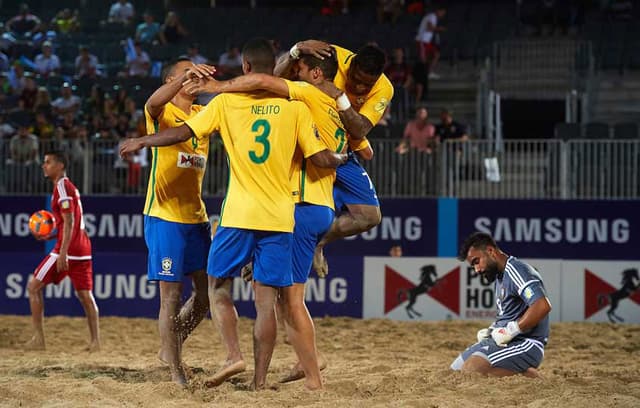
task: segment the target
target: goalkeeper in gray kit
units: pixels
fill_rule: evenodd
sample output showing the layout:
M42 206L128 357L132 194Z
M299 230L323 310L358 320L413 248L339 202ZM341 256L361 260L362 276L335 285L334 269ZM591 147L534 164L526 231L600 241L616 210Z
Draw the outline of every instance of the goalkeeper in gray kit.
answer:
M491 236L487 234L477 232L467 237L460 250L459 260L468 262L475 272L483 276L491 282L495 282L495 294L497 310L496 319L489 328L480 330L477 335L477 342L469 347L457 357L451 365L451 369L479 373L492 376L506 376L518 374L534 377L539 376L537 369L543 360L544 350L549 334L549 314L551 307L540 275L533 267L522 261L501 251Z

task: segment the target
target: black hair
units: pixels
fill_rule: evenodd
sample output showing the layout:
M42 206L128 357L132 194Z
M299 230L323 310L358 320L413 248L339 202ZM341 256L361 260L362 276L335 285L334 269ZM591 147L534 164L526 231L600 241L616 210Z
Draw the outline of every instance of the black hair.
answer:
M269 40L262 38L254 38L246 42L242 50L243 59L247 61L252 67L252 71L256 72L272 74L275 66L275 56L273 48Z
M324 76L327 80L333 81L338 69L338 64L335 47L330 47L331 56L325 56L323 60L311 54L303 54L300 59L311 69L318 67L322 72Z
M489 234L480 232L474 232L462 243L458 257L458 260L465 261L468 253L471 248L479 249L484 250L489 246L499 249L499 248L494 239Z
M383 73L386 62L386 57L384 52L378 45L367 44L359 49L357 53L353 58L352 67L354 66L364 73L369 75L378 76Z
M163 84L166 80L166 78L172 74L175 67L179 62L187 61L191 61L190 60L187 56L180 56L166 64L163 68L161 74Z
M65 170L67 169L68 165L68 159L67 155L64 151L58 150L49 150L44 153L44 157L45 156L49 155L54 157L56 161L57 161L63 164Z

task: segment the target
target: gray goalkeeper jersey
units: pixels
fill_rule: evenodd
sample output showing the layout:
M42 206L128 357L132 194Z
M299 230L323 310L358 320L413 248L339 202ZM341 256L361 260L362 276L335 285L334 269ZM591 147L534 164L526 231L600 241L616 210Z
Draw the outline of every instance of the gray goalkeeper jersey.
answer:
M505 270L497 275L495 286L497 313L494 327L505 327L509 321L517 321L535 301L546 296L546 292L540 275L532 266L510 255L507 261ZM537 325L527 332L519 335L515 339L523 337L537 340L546 345L549 334L549 316L547 315Z

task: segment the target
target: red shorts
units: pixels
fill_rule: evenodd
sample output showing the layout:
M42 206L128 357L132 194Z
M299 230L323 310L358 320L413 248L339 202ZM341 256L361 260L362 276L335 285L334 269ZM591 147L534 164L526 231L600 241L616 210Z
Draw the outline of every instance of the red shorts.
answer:
M62 272L57 272L57 254L48 254L37 267L34 272L34 278L41 281L46 285L51 283L58 284L67 276L69 276L75 290L92 290L93 286L92 260L68 260L69 270Z
M425 56L427 57L432 56L437 53L439 52L439 46L433 43L425 43L419 42L420 46L421 46Z

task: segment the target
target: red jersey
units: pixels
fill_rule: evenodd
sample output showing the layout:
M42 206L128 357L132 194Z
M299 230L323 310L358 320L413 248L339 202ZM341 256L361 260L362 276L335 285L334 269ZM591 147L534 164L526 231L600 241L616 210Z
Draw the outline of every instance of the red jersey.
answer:
M91 260L91 244L88 236L85 230L85 226L83 218L83 210L79 192L75 185L66 177L62 177L56 184L53 192L51 206L52 212L55 217L57 231L57 244L51 253L58 254L62 243L64 222L62 215L64 213L71 213L74 217L73 229L71 236L68 252L68 260Z

